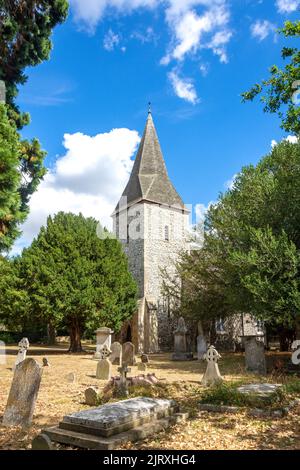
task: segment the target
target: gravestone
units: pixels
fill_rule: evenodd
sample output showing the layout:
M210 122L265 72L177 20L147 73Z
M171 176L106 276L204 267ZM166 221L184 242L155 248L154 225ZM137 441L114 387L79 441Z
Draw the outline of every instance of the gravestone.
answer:
M41 433L41 434L35 437L32 442L32 447L31 445L32 450L54 450L53 447L51 439L45 434Z
M137 364L139 365L137 366L138 370L142 371L146 371L147 369L147 364L142 362Z
M123 344L122 349L122 364L124 364L132 366L135 364L135 348L134 344L130 342L127 342Z
M119 365L119 367L122 363L122 345L118 342L113 342L111 346L111 353L110 360L113 365Z
M246 395L255 395L261 398L267 398L275 394L277 390L281 388L283 384L281 384L259 383L257 384L249 384L241 386L237 388L238 392L239 392Z
M5 342L4 342L0 340L0 365L2 365L6 364L6 347Z
M179 413L177 404L172 400L143 397L138 397L114 403L109 403L93 409L85 410L65 416L58 426L42 430L42 434L46 434L51 441L74 446L75 447L99 450L111 450L120 447L121 444L125 444L131 441L136 441L158 433L164 430L171 425L183 421L187 416L183 413Z
M76 374L72 372L65 375L65 377L66 381L70 383L75 383L76 381Z
M119 396L128 396L129 392L128 391L128 383L127 374L131 372L131 370L132 369L128 368L127 364L125 364L118 368L118 372L120 373L120 380L118 392Z
M22 338L22 340L18 343L19 349L16 360L14 366L12 370L14 371L17 365L26 359L26 354L29 347L30 346L28 338Z
M245 352L245 360L246 370L255 374L262 375L266 375L266 363L265 352L264 337L263 335L259 336L254 336L243 336Z
M42 360L44 368L45 367L50 367L50 364L47 358L45 356Z
M193 359L193 355L190 351L189 353L188 349L187 328L186 327L184 318L180 317L178 321L178 325L176 330L174 332L174 352L172 356L172 360L191 360Z
M141 359L142 363L148 363L150 362L149 358L147 354L143 353L141 356Z
M20 425L24 427L30 425L32 420L36 401L40 385L43 369L33 358L27 358L16 366L6 407L3 418L2 424L5 426L13 426Z
M90 406L96 406L98 403L98 392L96 388L94 387L88 387L85 391L85 403Z
M221 357L219 353L217 351L214 346L210 346L207 351L204 357L204 358L207 362L207 368L205 373L201 381L202 385L207 386L214 385L223 381L222 376L221 376L217 362Z
M111 329L106 327L103 327L96 330L96 352L94 356L95 359L99 359L101 357L101 353L100 352L103 346L106 345L110 350L111 346L111 336L113 332Z
M108 358L104 359L98 360L96 374L96 378L100 380L110 380L112 371L112 365Z
M200 320L198 323L198 327L197 346L197 356L198 360L202 360L207 350L207 342L203 332L202 322Z

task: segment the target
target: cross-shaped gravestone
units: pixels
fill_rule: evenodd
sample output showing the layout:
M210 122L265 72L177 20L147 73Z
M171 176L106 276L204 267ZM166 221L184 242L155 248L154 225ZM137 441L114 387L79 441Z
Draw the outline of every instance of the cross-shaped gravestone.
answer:
M107 345L104 345L100 350L101 359L106 359L110 356L112 352L108 347Z
M126 364L121 367L118 368L118 372L120 372L120 383L119 392L121 396L128 396L127 376L127 374L131 372L131 370Z
M220 374L218 366L218 361L221 357L219 353L217 351L214 346L210 346L204 356L207 362L207 368L205 373L202 379L202 385L207 386L214 385L214 384L222 382L223 380Z

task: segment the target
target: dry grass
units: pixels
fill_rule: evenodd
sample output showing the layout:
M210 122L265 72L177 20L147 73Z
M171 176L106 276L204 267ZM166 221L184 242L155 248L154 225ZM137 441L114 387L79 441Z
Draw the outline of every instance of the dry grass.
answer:
M154 372L167 386L162 388L162 392L177 400L183 409L189 409L192 413L192 417L188 422L175 426L151 439L136 443L126 445L125 448L136 449L300 449L300 409L296 409L285 418L276 420L251 418L244 412L234 415L211 414L198 411L197 405L201 391L200 381L206 365L197 361L185 362L173 362L169 360L169 354L152 355L149 372ZM84 403L84 391L87 386L95 385L102 389L106 383L95 379L96 363L92 358L92 351L86 353L71 355L66 352L66 344L57 348L31 347L29 357L34 357L40 364L44 356L48 357L51 367L45 368L35 411L32 427L28 431L17 428L6 429L0 425L0 449L29 449L32 438L40 432L43 427L56 425L65 414L88 408ZM245 373L243 354L224 354L220 364L221 373L227 381L247 383L257 381L257 377ZM12 378L11 368L14 363L17 347L8 347L7 364L0 366L0 421L3 414ZM69 383L65 377L70 372L76 373L76 383ZM136 367L131 367L131 376L139 373ZM266 380L275 382L280 380L270 377ZM113 374L117 375L117 366L113 366Z

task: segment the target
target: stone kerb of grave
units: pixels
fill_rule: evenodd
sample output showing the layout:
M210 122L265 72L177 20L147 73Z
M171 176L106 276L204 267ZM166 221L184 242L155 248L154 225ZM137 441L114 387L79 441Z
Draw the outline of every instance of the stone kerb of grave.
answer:
M48 436L51 441L83 448L103 450L108 450L113 449L129 441L134 441L145 438L164 430L169 426L187 419L187 413L179 413L177 404L173 400L143 397L138 397L114 403L109 403L93 409L82 411L65 416L57 427L43 429L42 434ZM49 442L46 442L47 448L49 448ZM32 444L34 449L35 444L34 440Z

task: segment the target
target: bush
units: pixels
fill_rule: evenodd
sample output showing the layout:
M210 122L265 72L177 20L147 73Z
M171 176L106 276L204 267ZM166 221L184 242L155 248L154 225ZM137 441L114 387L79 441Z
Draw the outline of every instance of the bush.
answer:
M7 332L0 332L0 341L2 341L6 344L12 344L16 342L16 341L13 335Z
M267 408L277 406L283 406L286 402L286 390L283 388L278 389L271 395L267 397L261 397L255 394L245 394L241 393L237 390L238 384L228 384L222 383L206 390L202 393L200 403L208 403L218 405L223 405L230 406Z

